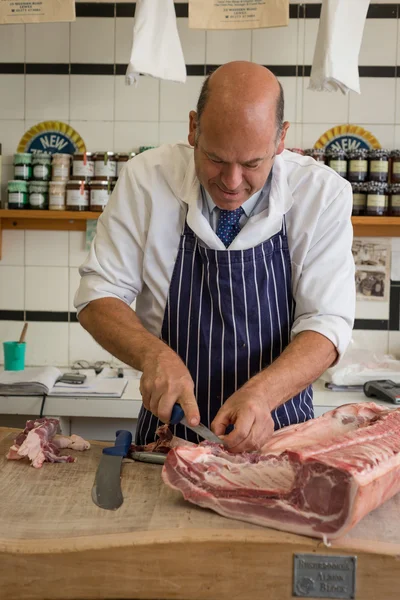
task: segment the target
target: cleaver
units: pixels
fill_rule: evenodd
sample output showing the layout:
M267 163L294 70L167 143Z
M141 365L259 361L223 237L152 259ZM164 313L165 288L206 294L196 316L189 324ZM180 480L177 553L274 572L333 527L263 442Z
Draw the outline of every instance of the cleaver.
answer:
M92 499L94 503L102 509L115 510L119 508L123 502L123 497L121 489L121 481L120 477L122 460L127 456L132 442L132 433L125 430L118 430L116 433L116 438L114 446L108 447L103 449L101 459L96 474L94 483L92 489Z

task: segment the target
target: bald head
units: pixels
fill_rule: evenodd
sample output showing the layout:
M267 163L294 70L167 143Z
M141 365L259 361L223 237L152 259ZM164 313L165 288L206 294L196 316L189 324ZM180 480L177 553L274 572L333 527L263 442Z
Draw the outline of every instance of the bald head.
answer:
M223 65L207 77L203 84L197 104L197 122L200 127L201 117L215 119L221 124L221 118L232 126L234 122L243 127L249 122L256 120L261 128L264 121L274 119L276 126L276 138L279 138L283 124L284 100L282 86L272 72L261 65L244 61L235 61Z

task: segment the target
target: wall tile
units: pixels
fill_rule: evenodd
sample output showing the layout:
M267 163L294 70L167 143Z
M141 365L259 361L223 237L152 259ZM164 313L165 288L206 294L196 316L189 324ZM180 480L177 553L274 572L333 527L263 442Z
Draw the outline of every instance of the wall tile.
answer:
M241 60L251 60L251 30L223 30L206 31L206 64L220 65L230 61Z
M20 321L0 321L0 345L5 341L15 341L19 340L23 325ZM4 363L4 355L2 345L0 348L0 364L3 365ZM29 326L28 328L27 335L29 335Z
M189 126L188 122L160 122L160 144L169 143L175 143L178 141L187 141Z
M79 272L77 267L70 267L69 270L69 311L74 312L76 311L74 304L74 298L79 286L80 281L80 277Z
M159 145L159 123L151 122L116 122L114 128L115 151L137 151L140 146Z
M115 60L117 64L127 64L129 63L132 45L133 35L133 30L134 18L116 18L116 56Z
M194 76L188 78L185 84L181 84L169 81L161 81L160 88L160 121L183 121L188 118L189 112L196 108L198 98L204 77Z
M356 302L356 319L389 319L389 302L371 301L363 301L361 300Z
M69 240L67 231L41 231L29 230L25 232L25 264L28 266L59 266L64 267L68 266L68 246Z
M202 30L189 29L188 23L189 19L187 18L177 18L177 24L178 32L186 64L202 64L206 62L206 31Z
M390 331L389 334L389 347L388 351L390 355L393 355L396 359L400 360L400 331Z
M298 133L299 125L295 124L296 123L291 123L285 139L285 147L288 148L298 147L299 143L298 137Z
M400 125L395 125L393 129L394 129L394 138L395 136L394 144L394 148L400 148ZM400 116L400 110L399 112L399 118Z
M70 54L72 63L90 63L113 64L115 55L114 43L115 35L115 23L113 18L86 18L77 18L76 21L71 23L71 50Z
M85 248L86 244L86 236L85 232L75 231L69 231L69 267L78 267L84 262L88 255L88 253Z
M37 311L68 311L68 267L27 266L25 276L25 309Z
M304 65L312 65L316 42L317 38L319 23L319 19L305 19L304 42Z
M24 62L25 58L25 32L23 24L8 24L1 26L0 45L0 57L4 57L3 60L13 63L18 62Z
M329 122L331 123L313 124L303 123L301 126L301 134L299 137L299 141L300 147L305 149L313 147L319 138L323 133L331 128L338 123Z
M13 164L13 155L16 151L19 143L24 133L24 119L16 120L9 120L0 120L0 142L2 146L2 160L4 164Z
M400 281L400 251L394 251L392 252L391 261L391 280L396 281Z
M0 97L0 113L1 119L21 119L25 118L24 112L25 94L25 86L24 75L6 75L2 74L0 77L0 88L1 92Z
M30 63L69 63L70 37L70 24L66 22L53 22L51 23L38 23L26 25L26 61Z
M252 52L251 61L265 65L296 65L298 60L298 37L299 21L296 19L290 19L288 27L280 27L256 29L252 31Z
M0 263L0 268L4 266L24 266L24 256L25 234L24 230L2 230L2 257Z
M389 342L388 344L389 337L389 333L385 331L357 330L353 330L352 335L353 343L353 347L372 351L377 354L387 354L388 350Z
M349 120L352 123L356 122L363 123L374 123L378 124L385 123L393 123L395 111L395 79L391 78L369 78L360 78L360 84L361 94L359 95L350 91Z
M26 362L27 366L36 366L49 365L61 367L68 367L68 323L50 322L30 322L27 332L26 344Z
M70 124L79 134L84 141L88 151L108 151L113 150L114 144L114 121L87 121L71 120Z
M77 360L87 360L93 362L98 360L111 361L111 355L99 345L79 323L69 323L69 358L70 364Z
M397 27L396 19L366 19L360 51L358 64L367 66L380 65L388 66L391 65L396 65Z
M115 78L116 91L115 100L115 121L158 121L159 117L159 98L160 82L158 79L150 77L141 77L137 86L129 86L125 85L125 77L119 76Z
M400 252L400 237L393 237L392 240L392 252Z
M67 120L69 117L69 77L66 75L26 75L26 96L27 100L26 107L26 119L47 120Z
M20 266L0 266L0 310L24 310L24 267Z
M359 125L372 133L377 139L380 143L383 148L391 149L395 147L395 128L392 124L390 125L373 124L361 123L353 121L355 124Z
M339 124L348 122L349 97L339 93L319 92L313 91L308 89L310 78L304 78L303 105L303 112L301 120L306 123L325 123L328 119Z
M70 118L74 120L103 121L112 120L114 113L114 76L87 76L73 75L70 77L71 83Z
M283 88L284 93L285 105L285 112L284 119L292 122L296 122L297 98L297 77L280 77L279 80Z

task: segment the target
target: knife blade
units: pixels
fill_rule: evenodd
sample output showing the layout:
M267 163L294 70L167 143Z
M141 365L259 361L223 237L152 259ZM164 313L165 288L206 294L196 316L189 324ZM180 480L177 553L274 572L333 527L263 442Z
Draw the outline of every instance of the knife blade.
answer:
M132 433L125 430L118 430L116 433L116 438L114 446L108 447L103 449L101 459L96 474L91 494L93 502L100 508L108 510L116 510L123 504L123 497L121 489L121 480L120 476L121 470L121 465L123 458L127 456L132 442Z
M182 408L179 404L175 403L171 415L170 424L175 425L180 423L190 429L204 439L208 441L223 445L223 441L217 436L208 428L204 425L200 423L198 426L193 426L189 424L185 416Z

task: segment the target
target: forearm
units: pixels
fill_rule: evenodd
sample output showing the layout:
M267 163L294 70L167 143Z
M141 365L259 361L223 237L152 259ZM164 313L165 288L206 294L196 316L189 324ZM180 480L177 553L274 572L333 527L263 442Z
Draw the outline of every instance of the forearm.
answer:
M337 360L337 352L333 343L324 336L314 331L304 331L296 336L279 357L268 367L251 379L249 383L262 389L271 410L277 407L296 395L314 381Z
M143 371L145 362L151 360L153 356L162 351L173 352L160 339L147 331L134 311L122 301L114 298L101 298L91 302L79 313L79 320L81 324L103 348L125 363L140 371Z

